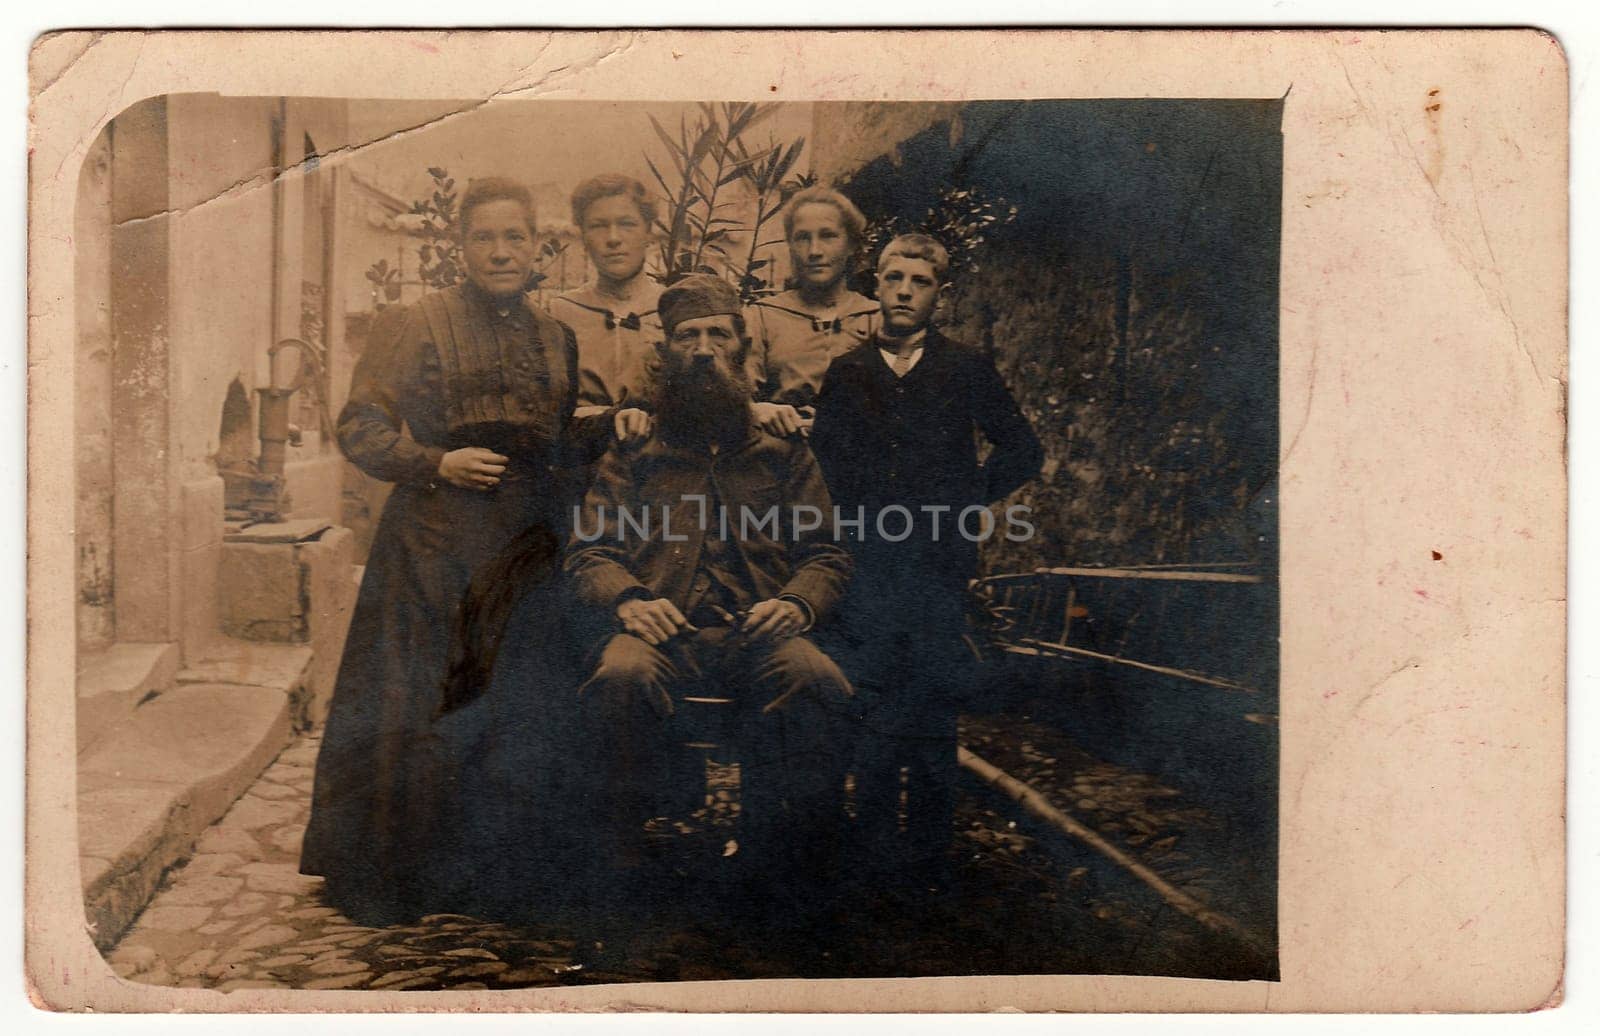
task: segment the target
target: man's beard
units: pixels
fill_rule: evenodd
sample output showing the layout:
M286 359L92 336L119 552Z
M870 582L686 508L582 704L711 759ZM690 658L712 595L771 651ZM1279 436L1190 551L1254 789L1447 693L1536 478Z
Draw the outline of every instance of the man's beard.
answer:
M671 351L663 355L654 379L655 419L661 438L672 445L695 447L709 446L732 447L743 443L749 434L751 393L749 381L742 367L723 368L714 361L697 361Z

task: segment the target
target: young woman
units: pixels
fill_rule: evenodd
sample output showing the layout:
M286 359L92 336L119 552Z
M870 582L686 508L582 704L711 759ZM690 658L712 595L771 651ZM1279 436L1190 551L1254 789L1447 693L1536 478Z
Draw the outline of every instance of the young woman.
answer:
M580 184L571 197L572 217L596 272L591 283L558 296L552 304L552 314L572 328L578 341L578 412L581 417L615 410L617 434L642 430L634 424L643 413L628 414L642 398L647 382L647 363L662 335L656 309L661 287L644 271L656 211L641 182L621 174L602 174Z
M746 311L746 323L754 340L747 368L756 393L755 420L769 432L780 435L793 434L809 424L811 409L831 361L865 341L878 326L878 303L846 288L846 282L863 244L866 218L848 198L831 188L811 187L794 194L782 216L792 262L794 288L755 303Z

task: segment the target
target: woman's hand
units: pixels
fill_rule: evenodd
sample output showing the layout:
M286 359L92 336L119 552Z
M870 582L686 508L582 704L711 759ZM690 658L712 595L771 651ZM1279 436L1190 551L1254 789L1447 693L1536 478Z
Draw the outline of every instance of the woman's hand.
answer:
M756 402L751 404L752 416L756 424L771 435L782 437L788 437L799 433L809 424L794 406L766 402Z
M617 411L614 418L614 433L619 442L631 442L648 438L652 429L652 418L646 411L636 408L628 408Z
M466 447L445 453L441 459L438 470L440 477L453 485L466 489L485 491L495 487L506 469L509 458L484 448Z

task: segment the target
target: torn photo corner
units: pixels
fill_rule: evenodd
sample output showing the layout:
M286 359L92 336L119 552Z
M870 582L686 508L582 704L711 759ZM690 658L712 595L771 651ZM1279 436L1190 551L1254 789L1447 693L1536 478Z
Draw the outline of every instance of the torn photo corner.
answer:
M1520 1012L1560 1003L1563 968L1567 288L1567 66L1552 37L1525 31L938 31L812 32L63 32L39 38L31 55L29 457L72 449L74 479L29 484L27 959L34 1001L62 1011L963 1011Z

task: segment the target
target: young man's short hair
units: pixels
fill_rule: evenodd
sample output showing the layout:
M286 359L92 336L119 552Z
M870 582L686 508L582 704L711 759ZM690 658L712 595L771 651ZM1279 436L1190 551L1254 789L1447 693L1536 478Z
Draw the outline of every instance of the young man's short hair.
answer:
M792 237L795 218L799 209L808 204L820 204L830 206L838 212L852 248L861 248L865 240L867 221L860 209L846 196L833 188L817 185L800 190L792 196L784 207L782 215L785 239Z
M571 207L573 223L581 232L588 209L596 202L604 198L616 196L628 197L636 205L647 228L654 226L658 215L656 207L642 183L633 177L618 173L608 173L595 176L581 183L574 191L571 197Z
M519 203L526 211L530 232L536 228L536 214L532 194L526 186L508 177L493 176L470 180L463 194L459 209L459 229L464 235L468 225L471 211L478 206L494 201L507 200Z
M942 282L946 280L950 265L948 249L932 236L920 233L911 233L898 236L891 240L881 253L878 261L877 270L881 273L889 260L898 257L925 261L930 263L937 279Z

